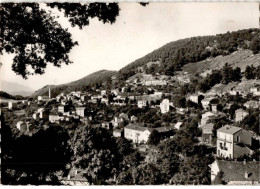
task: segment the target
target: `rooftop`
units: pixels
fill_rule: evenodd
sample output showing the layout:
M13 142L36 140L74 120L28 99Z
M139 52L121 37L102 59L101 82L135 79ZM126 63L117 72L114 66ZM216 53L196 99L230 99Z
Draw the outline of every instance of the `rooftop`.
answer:
M250 161L245 164L242 162L228 161L221 160L217 161L220 171L224 172L223 177L225 181L251 181L253 180L259 182L260 180L259 174L260 166L259 162ZM245 173L247 172L248 174L248 178L245 178Z
M147 130L151 131L154 129L151 128L143 127L136 124L130 124L125 127L125 128L134 130L143 131Z
M234 134L241 130L242 130L242 128L228 125L227 125L223 127L222 127L217 130L217 132L220 132L228 134Z
M212 129L213 131L214 125L211 123L209 123L201 126L202 130L202 132L206 134L207 133L212 133Z

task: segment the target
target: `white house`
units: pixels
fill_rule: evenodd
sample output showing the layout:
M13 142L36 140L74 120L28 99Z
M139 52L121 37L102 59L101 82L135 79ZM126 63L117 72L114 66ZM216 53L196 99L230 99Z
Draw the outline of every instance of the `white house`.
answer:
M137 117L133 115L133 116L130 117L130 120L133 122L135 122L139 119Z
M167 85L167 81L165 80L148 80L150 81L145 81L144 85L149 86L154 85L152 86L163 85Z
M33 128L32 124L30 122L18 121L16 125L16 126L18 130L23 132L27 131L31 131Z
M147 101L145 100L138 100L137 104L138 108L146 107L147 103Z
M107 91L105 90L101 90L101 95L103 96L107 94Z
M38 109L36 115L38 113L39 114L39 118L44 119L44 118L48 118L49 114L49 113L46 109L42 108L40 108Z
M116 137L122 137L123 136L122 133L123 135L123 130L119 129L115 129L114 131L113 129L113 136Z
M111 121L113 126L116 127L123 127L124 125L124 119L120 117L115 117L113 121Z
M107 105L109 104L108 101L108 99L106 98L102 98L101 101L101 103L103 103Z
M19 131L23 130L27 130L27 124L23 121L18 121L16 125L16 126Z
M35 112L32 117L34 118L32 119L36 119L35 120L39 118L40 113L36 112Z
M177 122L174 126L175 129L180 130L180 129L183 124L183 122Z
M198 104L199 102L199 96L201 95L195 94L194 95L190 95L188 99L193 102Z
M145 143L147 142L152 131L152 129L151 128L143 127L136 125L128 124L124 129L124 136L125 138L130 140L134 142L135 143Z
M11 110L12 110L12 109L17 107L17 102L9 101L8 104L8 109Z
M246 111L242 109L237 109L235 112L235 122L239 122L243 120L249 113Z
M38 101L48 101L49 100L49 96L38 96Z
M255 108L253 109L259 108L259 102L255 100L252 100L248 101L245 103L244 104L245 107L249 109L250 108Z
M250 148L252 144L252 137L251 133L239 127L231 126L227 125L217 130L217 156L220 157L226 157L232 159L240 157L244 155L250 155L252 152Z
M59 115L50 114L49 117L49 121L52 123L58 122L60 119Z
M255 96L260 96L260 86L258 86L250 88L250 92Z
M85 117L86 115L86 107L76 107L76 115L79 115L81 117Z
M115 95L116 97L119 93L119 90L118 89L115 89L111 90L111 93Z
M68 111L69 109L70 108L66 105L62 105L58 106L58 112L63 113Z
M199 127L202 125L206 125L210 120L216 117L216 115L214 113L210 112L206 112L203 114L202 115L201 121Z
M204 109L206 110L210 108L210 101L214 98L208 97L210 98L204 98L202 101L201 99L201 103Z
M160 104L160 109L162 114L169 112L171 103L170 103L169 99L164 99Z

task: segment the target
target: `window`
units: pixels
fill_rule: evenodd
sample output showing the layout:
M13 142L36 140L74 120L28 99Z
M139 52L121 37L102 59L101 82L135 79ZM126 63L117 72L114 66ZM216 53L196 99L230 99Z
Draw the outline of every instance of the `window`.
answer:
M240 140L240 137L238 135L237 137L237 142L241 141Z

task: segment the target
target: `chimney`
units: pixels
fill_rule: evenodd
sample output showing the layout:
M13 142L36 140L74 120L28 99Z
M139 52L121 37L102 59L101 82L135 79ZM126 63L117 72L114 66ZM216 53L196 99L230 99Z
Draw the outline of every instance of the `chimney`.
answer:
M245 178L248 179L249 174L246 170L245 174Z
M51 99L51 89L49 87L49 99Z

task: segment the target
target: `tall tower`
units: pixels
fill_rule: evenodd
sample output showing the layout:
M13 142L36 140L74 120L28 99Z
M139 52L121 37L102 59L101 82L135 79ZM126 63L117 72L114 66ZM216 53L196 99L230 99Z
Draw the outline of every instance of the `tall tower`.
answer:
M51 99L51 89L49 87L49 99Z

